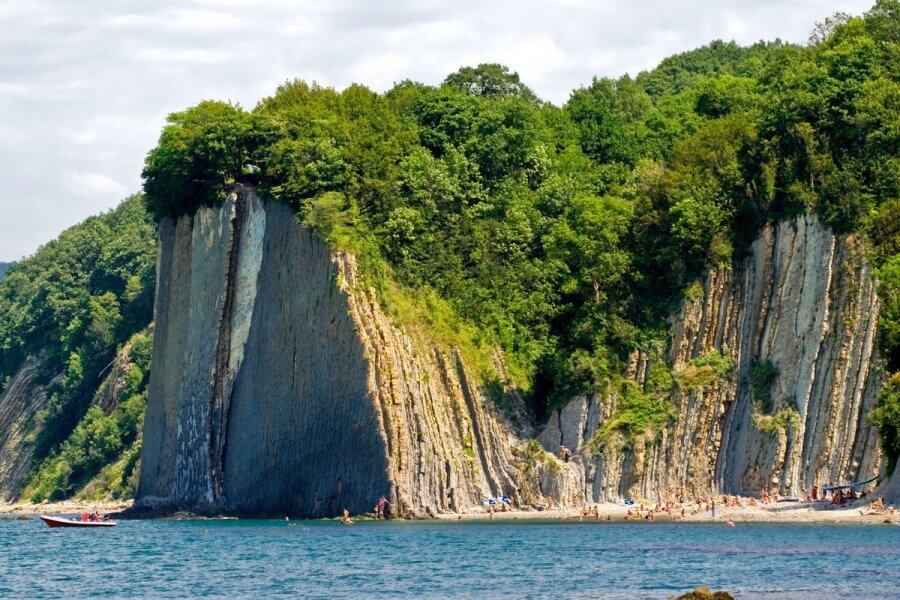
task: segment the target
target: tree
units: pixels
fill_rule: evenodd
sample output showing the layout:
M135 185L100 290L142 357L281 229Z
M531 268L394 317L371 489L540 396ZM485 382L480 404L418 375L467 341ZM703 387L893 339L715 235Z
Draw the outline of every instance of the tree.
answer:
M224 200L227 185L243 180L250 150L247 146L247 136L250 125L248 115L238 106L218 101L205 101L190 109L169 115L158 144L148 155L142 172L145 196L148 208L157 218L177 216L184 213L193 214L199 207L213 205Z
M470 95L489 97L517 97L533 103L539 103L539 100L532 90L522 83L517 72L510 72L508 67L495 63L483 63L475 67L462 67L457 72L447 76L442 84L456 88Z
M652 107L649 97L627 76L616 81L609 79L594 79L590 87L579 89L573 92L565 108L579 129L582 150L600 163L619 162L633 165L641 152L642 123Z

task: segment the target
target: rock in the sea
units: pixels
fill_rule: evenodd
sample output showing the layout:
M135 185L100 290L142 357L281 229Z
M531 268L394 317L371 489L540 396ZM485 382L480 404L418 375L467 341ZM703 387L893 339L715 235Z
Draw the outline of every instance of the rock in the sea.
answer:
M699 587L694 590L677 597L676 600L734 600L734 596L725 591L719 591L713 592L705 587Z

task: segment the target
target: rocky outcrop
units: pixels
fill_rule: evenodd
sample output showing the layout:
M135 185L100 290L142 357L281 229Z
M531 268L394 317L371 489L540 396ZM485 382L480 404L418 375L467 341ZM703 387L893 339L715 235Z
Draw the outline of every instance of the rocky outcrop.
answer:
M18 499L24 486L26 477L32 468L34 438L39 432L43 422L38 416L48 405L48 389L56 380L49 383L40 375L46 361L46 356L28 356L0 395L0 501L12 501Z
M290 209L246 193L232 196L220 209L201 209L193 219L166 220L161 223L155 317L156 326L137 506L211 513L319 516L334 515L345 507L355 513L372 509L381 495L387 496L396 515L423 516L478 507L485 497L505 494L518 500L542 496L533 474L542 468L525 460L523 446L471 376L459 356L404 333L386 318L373 293L360 283L354 257L334 251L311 231L299 226Z
M875 343L879 302L872 272L855 237L835 237L813 217L809 216L765 227L742 266L736 271L712 271L697 298L687 301L672 321L667 361L678 374L690 366L690 360L718 351L735 365L731 374L692 390L676 389L671 398L678 415L656 435L640 439L630 448L605 448L598 457L584 452L578 459L586 469L586 498L606 501L624 496L661 499L665 492L704 495L714 492L751 493L776 486L783 494L802 495L814 485L870 479L878 474L881 460L876 429L865 422L883 380ZM541 440L549 451L561 443L578 446L613 413L618 399L614 396L579 398L553 417ZM784 408L796 411L799 426L761 428L768 414ZM634 354L629 376L644 384L654 357ZM753 393L751 370L767 364L773 374L765 391Z

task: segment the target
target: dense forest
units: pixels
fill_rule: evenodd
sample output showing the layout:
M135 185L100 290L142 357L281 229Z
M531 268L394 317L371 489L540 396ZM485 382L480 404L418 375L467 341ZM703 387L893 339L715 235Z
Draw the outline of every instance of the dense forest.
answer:
M155 225L147 213L139 195L127 199L115 210L90 219L68 230L32 256L14 264L0 285L0 393L28 355L42 356L40 382L51 383L49 408L31 417L41 422L40 433L33 441L38 464L25 493L35 500L61 498L80 490L105 467L125 456L127 464L120 465L119 480L109 481L100 492L129 490L127 481L139 455L138 437L142 420L151 343L146 331L151 320L155 277ZM117 351L126 346L132 368L127 372L126 389L116 407L108 415L100 409L94 396Z
M408 313L425 299L417 320L433 321L432 334L458 346L501 346L539 418L578 392L626 384L621 376L629 350L659 348L666 337L666 317L710 267L733 267L765 222L812 212L837 233L858 233L866 238L882 285L881 350L891 373L900 366L900 3L880 0L863 18L837 14L816 26L806 46L763 42L747 47L721 41L666 59L655 69L632 78L598 79L574 91L562 108L543 102L513 72L495 63L463 68L435 87L404 80L382 95L356 84L341 92L300 81L289 81L251 110L211 100L170 116L157 147L149 153L144 171L146 204L156 218L193 213L199 206L217 204L234 184L254 185L265 195L295 207L301 219L337 245L356 252L385 304L403 304L397 313ZM872 419L881 426L890 455L897 455L900 383L894 374ZM664 395L635 393L618 423L642 427L669 414ZM398 300L394 287L414 291Z
M730 269L741 260L762 224L811 212L837 232L863 235L881 282L880 346L890 377L872 419L882 429L884 448L895 459L900 449L900 1L881 0L861 18L838 14L815 27L807 46L765 41L746 47L720 41L663 60L655 70L617 79L599 78L575 90L562 108L542 101L510 69L493 63L459 69L436 87L405 80L381 95L358 84L339 91L295 79L252 108L210 100L172 115L145 163L143 197L128 198L116 211L86 221L11 268L0 287L0 386L4 386L26 356L47 351L46 380L60 373L37 452L40 461L27 490L33 499L71 495L116 460L121 480L133 469L149 356L156 221L220 203L235 184L253 185L264 195L294 207L302 221L334 244L358 254L363 274L389 312L478 361L489 348L502 347L516 385L525 393L538 420L578 392L628 385L623 375L626 358L634 348L658 353L667 338L667 317L711 267ZM107 416L91 397L116 352L125 348L137 366L123 404ZM671 414L665 395L629 389L615 426L640 428ZM494 385L489 364L480 373L484 384Z

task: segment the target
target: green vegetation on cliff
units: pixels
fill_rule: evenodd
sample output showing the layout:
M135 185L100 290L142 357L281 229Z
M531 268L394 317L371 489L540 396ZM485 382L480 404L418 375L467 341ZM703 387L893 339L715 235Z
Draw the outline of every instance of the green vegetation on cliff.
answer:
M14 263L6 262L0 262L0 280L2 280L8 270L12 267Z
M49 408L33 416L40 424L28 442L34 446L35 472L32 477L32 499L64 497L99 473L100 469L134 444L137 428L134 421L143 417L142 393L149 368L149 342L134 335L147 327L151 319L155 277L155 226L138 195L125 200L118 208L69 229L32 256L16 263L0 283L0 394L28 355L44 357L39 382L49 384ZM110 371L116 353L131 338L133 368L125 376L127 390L108 416L97 406L96 391ZM66 464L61 466L60 457L65 457Z
M518 368L538 415L576 392L616 384L629 351L655 344L666 335L666 317L706 269L733 265L765 222L811 211L837 232L858 232L868 237L883 289L882 349L891 371L900 367L898 252L900 248L900 113L900 3L881 0L863 17L836 16L817 27L807 47L765 42L747 48L721 42L665 59L657 68L636 78L600 79L574 91L563 108L541 102L516 74L497 64L459 69L436 88L405 80L381 95L356 84L341 92L298 81L287 82L252 110L210 100L172 116L144 167L146 205L157 218L191 213L201 204L217 204L233 184L247 184L290 206L328 238L364 254L362 263L384 267L369 277L392 280L415 295L438 297L477 333L474 344L499 345ZM624 405L642 406L636 424L666 413L630 392ZM711 359L686 377L718 377L727 366Z

